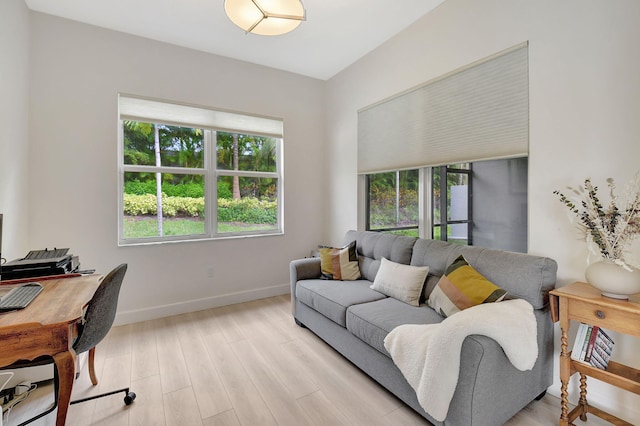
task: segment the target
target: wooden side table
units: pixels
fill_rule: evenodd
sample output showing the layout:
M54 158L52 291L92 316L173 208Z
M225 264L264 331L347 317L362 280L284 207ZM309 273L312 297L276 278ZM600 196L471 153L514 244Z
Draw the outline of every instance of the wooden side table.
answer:
M550 303L553 322L560 321L561 333L560 373L561 385L561 413L559 425L567 426L578 417L585 422L587 413L591 413L616 425L632 426L632 424L588 404L586 399L587 391L586 377L589 376L640 395L640 370L625 365L610 361L606 370L602 370L580 361L572 360L568 348L568 334L571 319L577 321L626 334L640 337L640 293L632 296L627 300L621 300L604 297L598 290L586 283L576 282L561 288L550 291ZM580 375L580 397L578 405L569 413L568 409L567 389L570 377L577 371Z

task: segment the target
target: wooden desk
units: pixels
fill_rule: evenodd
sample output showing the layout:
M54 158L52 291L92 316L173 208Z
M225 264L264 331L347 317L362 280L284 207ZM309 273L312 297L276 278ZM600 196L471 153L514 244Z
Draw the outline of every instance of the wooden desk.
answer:
M576 282L566 286L552 290L550 294L550 303L553 322L560 321L561 335L560 374L561 384L561 414L559 422L561 426L571 425L573 420L578 417L585 421L587 413L591 413L616 425L630 426L632 424L588 404L586 399L587 391L586 377L589 376L640 395L640 370L616 362L610 361L606 370L602 370L585 363L570 359L571 353L568 349L568 333L571 320L597 326L640 337L640 294L630 296L629 300L620 300L602 296L600 291L586 283ZM580 376L580 402L572 411L568 412L567 388L570 377L577 372Z
M78 325L83 316L83 311L97 289L101 275L91 275L78 277L42 280L34 279L43 285L43 291L24 309L0 314L0 366L7 366L19 360L32 360L41 356L51 356L56 364L59 378L58 407L56 425L63 426L65 423L75 375L75 361L76 355L72 345L78 333ZM10 288L4 282L0 289Z

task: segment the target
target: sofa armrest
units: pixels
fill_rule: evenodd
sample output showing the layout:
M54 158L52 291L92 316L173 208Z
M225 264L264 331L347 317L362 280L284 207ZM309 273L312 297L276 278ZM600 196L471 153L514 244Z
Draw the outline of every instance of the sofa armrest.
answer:
M294 260L290 262L290 278L291 292L292 312L295 318L295 296L296 284L299 280L312 279L319 279L321 275L321 259L319 258L307 258Z

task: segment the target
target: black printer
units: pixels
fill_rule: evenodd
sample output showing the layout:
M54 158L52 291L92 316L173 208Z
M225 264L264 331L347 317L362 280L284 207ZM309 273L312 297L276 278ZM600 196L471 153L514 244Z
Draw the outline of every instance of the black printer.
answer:
M2 265L1 280L3 281L7 280L56 275L73 273L78 270L80 265L78 257L68 254L69 248L55 249L35 250L31 251L23 258L13 260Z

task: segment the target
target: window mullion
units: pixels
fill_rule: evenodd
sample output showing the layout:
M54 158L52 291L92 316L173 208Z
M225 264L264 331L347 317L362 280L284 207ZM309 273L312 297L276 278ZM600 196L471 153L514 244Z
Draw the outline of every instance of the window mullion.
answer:
M433 232L432 228L433 224L432 211L433 195L433 189L432 168L421 168L419 171L419 191L418 195L419 199L419 234L421 238L426 238L431 239L433 236Z
M193 168L181 167L159 166L135 165L128 165L126 164L122 166L124 172L162 173L177 174L187 174L200 175L205 174L206 168Z
M206 164L207 174L205 182L206 188L206 192L208 199L205 205L206 217L205 224L209 236L214 237L217 235L217 210L218 206L217 193L216 151L217 132L212 130L205 131L205 145L208 150L208 155L206 155Z
M278 201L277 208L277 221L280 232L284 232L284 178L283 174L284 156L284 147L282 138L276 140L276 183L277 193L276 197Z
M468 199L467 203L468 207L467 218L468 218L467 237L467 245L473 245L473 178L473 162L469 166L469 170L467 176L468 193L467 195Z
M278 172L267 172L245 171L237 171L220 169L216 169L216 176L237 176L242 177L265 178L275 178L279 180L280 176Z
M126 168L124 166L124 128L122 120L118 120L118 162L119 169L118 178L118 198L117 202L118 214L118 241L124 241L124 185Z
M366 211L365 218L365 229L370 231L371 227L370 215L371 216L370 210L371 206L370 197L371 196L370 187L371 175L365 175L365 195L366 193L365 201L366 205L365 206Z
M447 170L446 166L439 167L440 181L440 235L440 239L444 241L448 241L448 235L447 231L448 227L448 210L447 206L448 202L448 193Z

